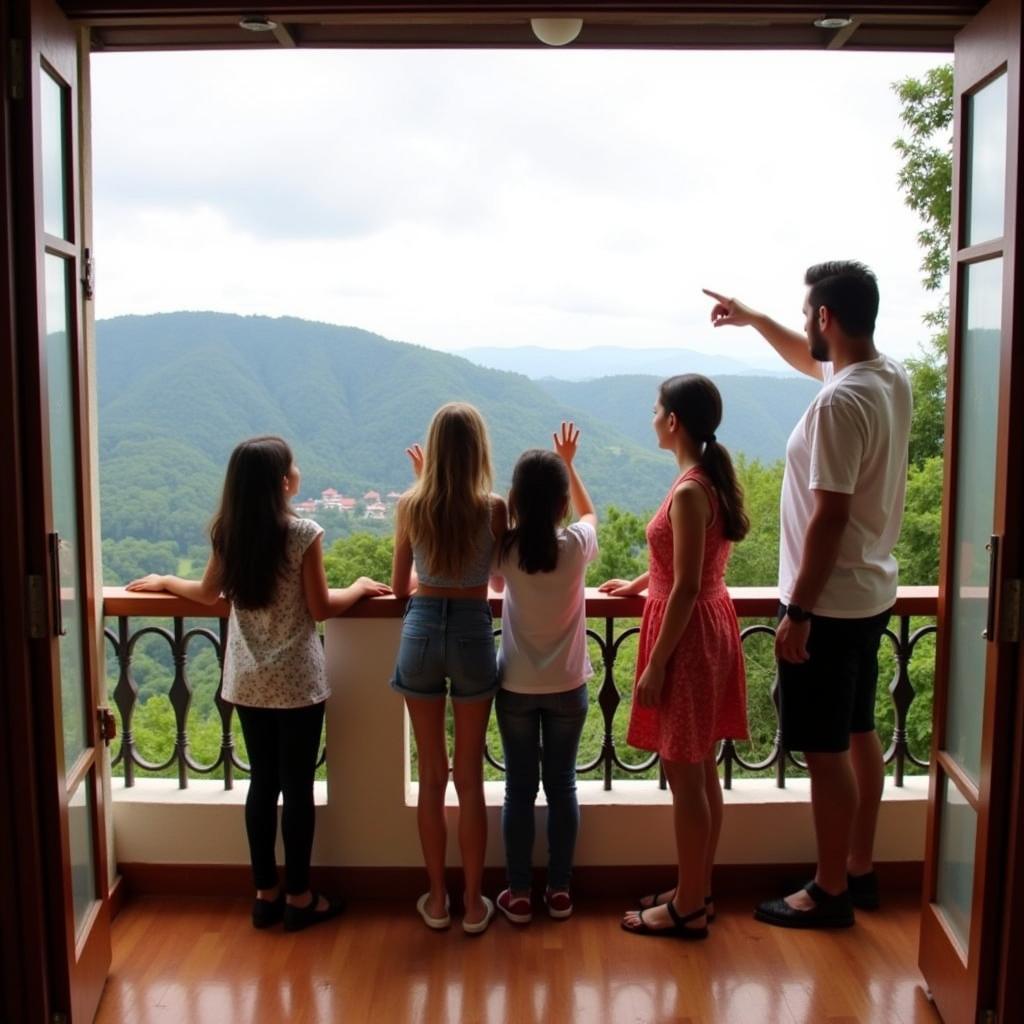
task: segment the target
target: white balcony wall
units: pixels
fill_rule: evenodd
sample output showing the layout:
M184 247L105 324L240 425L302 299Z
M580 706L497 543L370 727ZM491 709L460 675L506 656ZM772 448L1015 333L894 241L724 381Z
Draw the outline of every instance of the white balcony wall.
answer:
M314 864L371 867L407 867L421 864L415 817L415 785L409 783L407 722L402 701L388 686L402 622L398 618L348 618L329 621L326 628L326 652L332 692L327 711L327 784L318 784L318 817ZM131 790L115 779L113 810L117 861L122 863L245 864L249 861L242 814L247 782L238 780L234 790L226 792L221 781L191 781L188 790L178 790L176 780L138 780ZM582 824L576 859L579 866L668 865L674 857L669 795L652 782L617 780L609 793L597 781L581 782ZM728 793L718 863L734 865L813 862L814 846L807 780L789 779L783 791L767 779L736 779ZM907 777L903 789L887 786L879 825L877 859L883 862L921 861L924 854L927 777ZM487 783L490 830L486 863L501 865L500 807L503 783ZM456 837L458 809L450 786L449 811L449 863L458 864ZM543 797L538 806L536 864L544 862Z

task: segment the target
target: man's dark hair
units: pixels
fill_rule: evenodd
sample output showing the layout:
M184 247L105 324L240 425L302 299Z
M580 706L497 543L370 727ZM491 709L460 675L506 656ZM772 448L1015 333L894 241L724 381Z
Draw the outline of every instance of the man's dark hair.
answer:
M831 261L811 266L805 273L805 284L810 287L809 304L813 311L822 306L827 307L844 331L851 336L862 337L873 335L879 304L879 294L877 280L873 272L864 264L854 261Z

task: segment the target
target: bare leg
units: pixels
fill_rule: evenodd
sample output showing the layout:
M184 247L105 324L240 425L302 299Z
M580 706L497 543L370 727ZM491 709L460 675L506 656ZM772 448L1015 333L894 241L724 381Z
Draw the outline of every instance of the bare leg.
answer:
M811 778L811 798L818 852L818 864L815 882L828 893L837 894L847 890L846 876L851 834L858 803L857 783L854 775L849 752L808 754L806 756ZM791 907L804 910L813 908L814 902L803 889L785 898Z
M706 785L706 770L704 762L693 764L665 761L664 768L673 796L673 810L678 862L678 879L673 903L678 913L684 915L703 908L712 820ZM661 905L643 912L643 923L652 928L672 926L673 921L666 906ZM624 921L627 927L639 924L639 912L631 911L626 914ZM702 922L697 920L692 927L702 927Z
M713 869L724 816L724 799L716 762L713 755L704 761L705 787L710 814L710 829L706 863L704 896L713 894L712 879ZM713 904L708 906L709 912L714 912Z
M885 769L882 749L877 733L873 731L865 733L855 733L851 735L850 753L853 772L857 782L858 796L857 812L854 818L847 867L850 874L859 875L871 872L873 865L873 848L878 815L885 779Z
M465 921L472 924L482 921L487 913L481 898L482 877L487 836L487 822L483 786L483 759L486 731L491 709L491 700L453 703L455 723L455 746L453 764L453 776L459 800L459 841L464 873Z
M445 795L449 771L445 727L445 700L408 698L406 703L413 726L417 750L419 780L417 810L417 824L430 887L430 894L426 907L427 914L440 918L446 914L445 859L447 836L445 813Z
M714 756L710 755L703 763L704 767L705 789L710 815L710 829L705 874L705 884L704 897L713 894L712 875L716 852L721 832L724 813L724 804L721 784ZM640 905L644 908L667 902L675 897L677 889L673 888L657 894L653 902L646 896ZM708 904L709 914L714 912L714 904Z

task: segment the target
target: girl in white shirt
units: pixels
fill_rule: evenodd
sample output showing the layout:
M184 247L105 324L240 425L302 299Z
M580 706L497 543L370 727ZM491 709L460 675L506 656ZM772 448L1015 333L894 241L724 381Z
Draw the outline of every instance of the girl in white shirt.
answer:
M498 896L498 907L512 923L526 924L532 919L531 856L534 838L534 804L542 778L547 801L549 858L545 903L552 918L568 918L573 910L569 882L579 821L575 763L588 706L587 680L593 675L587 651L584 580L587 565L597 557L596 511L573 464L580 432L565 422L554 438L554 452L535 449L523 453L515 467L509 499L510 527L499 550L492 584L498 590L505 589L499 668L501 686L495 702L506 762L506 788L502 819L509 886ZM568 512L570 500L580 518L565 529L561 525Z

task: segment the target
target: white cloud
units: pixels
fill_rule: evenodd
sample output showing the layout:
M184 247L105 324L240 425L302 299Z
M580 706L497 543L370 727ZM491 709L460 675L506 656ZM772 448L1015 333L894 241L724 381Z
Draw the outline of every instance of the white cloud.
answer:
M921 289L915 218L896 189L898 106L889 83L938 63L936 56L878 54L567 51L329 51L274 53L100 54L93 59L95 197L100 316L186 308L291 315L353 325L444 349L481 344L537 344L571 348L594 344L675 345L708 350L725 345L741 359L764 354L750 332L711 332L701 285L726 289L799 326L803 267L820 259L856 257L877 269L883 296L878 338L885 350L907 356L925 335L920 316L938 300Z

